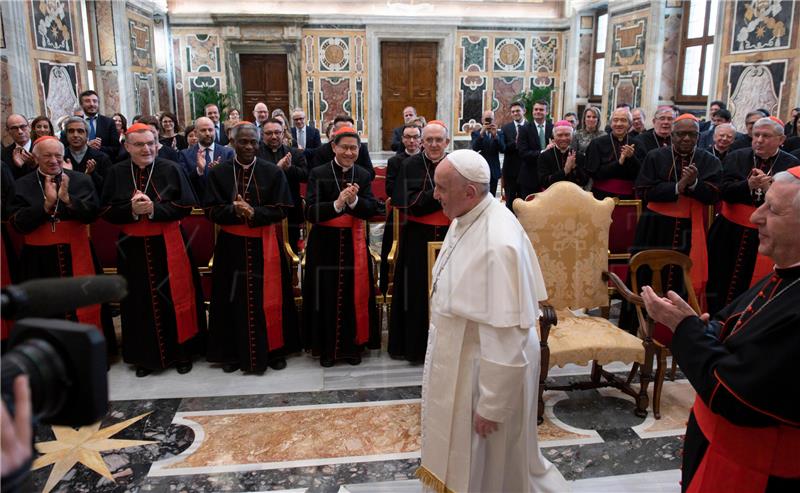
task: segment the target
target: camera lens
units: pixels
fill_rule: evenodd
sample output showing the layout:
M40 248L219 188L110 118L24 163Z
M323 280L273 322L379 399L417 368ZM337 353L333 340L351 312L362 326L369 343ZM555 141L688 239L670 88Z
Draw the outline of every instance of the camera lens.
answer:
M61 356L58 352L49 342L39 339L30 339L15 347L2 357L2 376L3 398L7 405L14 402L13 393L13 380L20 374L28 375L32 399L32 410L35 417L41 420L45 420L54 416L61 411L67 399L67 391L69 387L66 370Z

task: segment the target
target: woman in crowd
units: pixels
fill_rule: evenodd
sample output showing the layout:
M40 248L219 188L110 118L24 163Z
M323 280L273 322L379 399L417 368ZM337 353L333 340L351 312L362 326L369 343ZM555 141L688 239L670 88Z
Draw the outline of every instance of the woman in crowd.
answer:
M571 148L580 153L585 153L591 141L596 138L606 134L602 129L600 118L600 110L596 107L592 106L588 106L584 111L580 127L575 133L571 146Z
M127 130L127 120L123 114L119 113L114 113L112 118L115 123L119 138L120 143L123 143L125 139L124 137Z
M188 146L186 138L179 133L180 129L177 117L173 113L165 112L160 117L161 132L160 133L160 142L162 145L171 147L176 150L186 149Z
M54 136L54 129L53 125L49 119L45 116L38 116L31 121L30 129L31 127L31 132L30 136L31 140L35 142L38 138L45 136Z
M193 146L198 143L199 139L194 125L187 125L184 130L184 134L187 142L187 146L189 147Z

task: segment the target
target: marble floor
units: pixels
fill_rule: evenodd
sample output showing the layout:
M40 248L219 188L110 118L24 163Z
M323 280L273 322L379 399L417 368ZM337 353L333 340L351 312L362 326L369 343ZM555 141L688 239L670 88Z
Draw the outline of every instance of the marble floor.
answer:
M271 491L321 493L394 492L421 492L414 475L420 457L420 387L422 367L390 359L385 353L371 352L359 366L340 365L325 369L305 354L292 357L283 371L268 370L263 376L223 373L219 368L200 361L189 374L180 375L173 369L138 379L131 368L119 362L112 365L109 376L111 398L110 412L102 422L82 429L39 427L36 438L39 455L31 481L31 491L80 492L236 492ZM678 484L682 435L694 392L680 373L674 382L665 382L661 420L635 417L633 399L613 389L545 393L546 419L538 431L543 454L561 470L575 492L679 492ZM564 383L589 372L587 367L570 366L549 372L555 382ZM625 372L626 365L608 365L610 371Z

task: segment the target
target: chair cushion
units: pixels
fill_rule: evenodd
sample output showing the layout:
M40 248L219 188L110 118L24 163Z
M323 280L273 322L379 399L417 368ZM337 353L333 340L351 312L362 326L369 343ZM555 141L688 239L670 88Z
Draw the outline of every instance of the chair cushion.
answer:
M548 340L550 351L550 368L557 366L562 367L568 363L583 365L591 361L596 361L601 365L619 361L625 363L637 362L643 365L645 354L643 341L637 337L621 329L605 319L599 317L583 316L576 316L568 312L558 310L558 325L551 328Z

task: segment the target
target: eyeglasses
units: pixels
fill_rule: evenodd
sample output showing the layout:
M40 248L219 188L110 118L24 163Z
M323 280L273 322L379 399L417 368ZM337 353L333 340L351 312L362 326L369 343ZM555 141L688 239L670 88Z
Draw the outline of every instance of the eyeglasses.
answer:
M405 135L405 133L402 137L403 139L407 139L416 140L420 139L422 137L419 135Z
M142 148L146 146L151 147L155 147L156 143L153 141L149 142L138 142L134 143L128 142L128 145L130 145L136 148Z
M264 131L263 134L268 136L275 135L282 135L284 132L281 130L278 130L274 131Z
M675 131L677 132L673 132L673 134L676 138L680 139L687 138L697 138L699 135L699 133L695 131Z
M23 124L15 126L7 127L8 132L9 131L13 131L24 130L28 128L29 126L27 123L25 124Z
M293 117L293 120L296 121L301 121L305 119L305 117Z
M343 145L337 144L336 147L346 152L354 152L358 150L359 149L359 145Z

